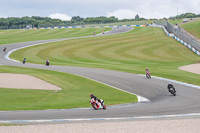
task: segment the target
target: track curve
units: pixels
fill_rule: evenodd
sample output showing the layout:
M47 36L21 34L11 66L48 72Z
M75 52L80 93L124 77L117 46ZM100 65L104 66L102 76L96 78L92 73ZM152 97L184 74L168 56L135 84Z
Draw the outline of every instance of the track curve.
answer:
M177 96L171 96L167 90L168 81L153 77L150 79L146 79L146 77L139 75L130 73L99 69L91 68L76 67L66 66L52 66L47 67L44 65L36 64L32 64L28 63L24 65L20 62L15 62L8 60L4 58L5 54L1 52L0 57L0 64L4 65L34 68L53 70L63 72L79 75L93 79L98 81L124 90L135 94L140 95L151 100L151 103L142 105L135 104L128 106L108 107L106 111L102 110L96 111L91 108L89 109L70 109L56 110L18 111L0 111L0 121L19 120L34 120L65 119L98 118L108 118L131 117L148 116L169 115L180 114L199 113L200 107L200 101L199 97L200 93L200 90L191 86L187 86L179 83L174 83L177 90ZM9 51L18 48L34 44L52 42L71 39L76 39L74 38L68 38L64 39L57 39L37 41L18 43L13 44L1 45L0 48L1 49L6 46ZM109 33L105 33L108 35L126 32L132 29L131 27L119 27L121 28L116 28ZM77 38L83 38L82 36ZM91 37L90 35L86 37Z

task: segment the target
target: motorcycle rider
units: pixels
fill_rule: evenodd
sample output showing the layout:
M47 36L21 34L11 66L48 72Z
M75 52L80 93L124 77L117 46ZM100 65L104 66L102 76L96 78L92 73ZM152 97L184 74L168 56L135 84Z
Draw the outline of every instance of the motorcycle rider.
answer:
M4 46L3 52L5 52L7 48L5 47Z
M148 73L150 73L150 71L147 67L145 71L147 76Z
M26 61L26 56L23 60L23 63L27 62Z
M48 63L48 66L50 62L48 58L47 58L46 62L46 66Z
M169 82L167 87L170 93L170 88L173 88L174 92L176 92L175 87L170 83Z
M92 94L90 94L90 98L92 99L93 97L95 101L96 99L96 106L98 106L98 102L100 102L102 106L104 104L102 103L101 102L97 97Z

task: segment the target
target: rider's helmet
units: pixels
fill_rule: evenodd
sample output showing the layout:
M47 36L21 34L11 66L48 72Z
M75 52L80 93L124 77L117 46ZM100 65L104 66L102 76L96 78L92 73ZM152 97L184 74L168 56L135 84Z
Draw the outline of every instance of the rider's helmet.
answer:
M145 69L148 70L148 68Z
M94 95L92 94L90 94L91 99Z

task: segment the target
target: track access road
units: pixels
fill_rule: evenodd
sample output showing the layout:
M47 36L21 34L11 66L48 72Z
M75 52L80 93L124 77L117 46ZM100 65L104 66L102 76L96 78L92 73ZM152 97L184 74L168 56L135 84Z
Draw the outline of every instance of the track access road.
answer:
M89 78L112 86L144 97L150 100L152 102L140 104L141 103L124 106L108 106L106 110L100 110L96 111L91 108L79 109L48 110L41 110L19 111L0 111L0 121L23 120L41 120L64 119L78 119L101 118L112 118L129 117L152 116L171 115L182 114L199 113L200 107L200 100L199 98L200 94L200 90L191 86L186 86L182 84L177 83L173 83L176 88L177 92L177 96L173 96L168 92L167 88L168 81L159 79L154 77L152 79L148 79L144 76L130 73L108 70L99 69L91 68L75 67L67 66L55 66L51 65L47 68L45 65L37 64L26 63L25 65L20 62L11 61L5 58L6 57L5 53L0 53L0 64L3 65L14 66L43 69L52 70L74 74ZM7 47L8 52L14 50L12 49L20 48L25 46L58 41L72 39L76 38L67 38L65 39L58 39L37 41L9 44L0 46L0 49L3 49L3 47ZM126 32L132 29L131 27L122 27L113 29L110 33L103 34L108 35ZM86 37L92 37L91 35ZM78 38L83 38L82 36Z

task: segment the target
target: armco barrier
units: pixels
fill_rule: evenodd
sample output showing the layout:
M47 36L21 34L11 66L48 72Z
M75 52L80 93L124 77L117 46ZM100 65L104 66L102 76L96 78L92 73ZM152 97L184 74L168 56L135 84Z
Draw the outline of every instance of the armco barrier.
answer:
M42 28L44 27L40 28L25 28L28 29L51 29L64 28L93 28L106 27L112 27L110 28L117 27L132 27L130 26L137 27L146 27L146 25L117 25L115 26L67 26L63 27L65 26L55 27L46 27Z
M155 24L160 25L161 25L165 26L166 30L171 33L172 33L177 37L184 41L185 42L186 42L192 46L194 48L199 51L200 51L200 40L199 42L197 38L190 35L183 29L177 25L173 25L168 22L169 21L160 20L159 21L155 21Z
M198 51L189 44L185 42L176 36L174 34L173 38L181 43L190 49L195 53L200 56L200 52Z

